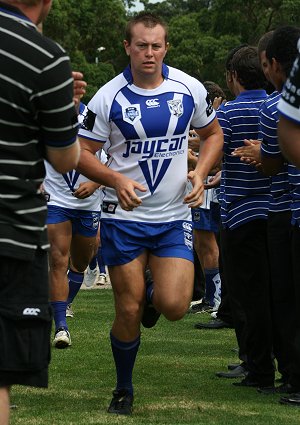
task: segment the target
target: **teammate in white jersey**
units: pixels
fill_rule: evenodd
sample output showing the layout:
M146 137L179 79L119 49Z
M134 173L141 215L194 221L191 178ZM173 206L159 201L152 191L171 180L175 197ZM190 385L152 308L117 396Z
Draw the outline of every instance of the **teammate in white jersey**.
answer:
M203 196L203 180L222 154L223 136L205 88L197 80L178 70L167 66L163 63L168 47L166 26L159 18L143 11L128 22L124 44L125 50L130 59L130 65L119 75L100 89L88 105L88 111L80 131L82 152L78 170L89 178L106 186L102 210L101 233L104 260L108 267L114 293L116 314L111 333L111 344L117 372L117 383L108 412L119 414L131 414L133 401L132 371L140 342L140 323L147 327L153 326L160 312L171 321L181 319L188 309L192 294L194 275L192 229L190 207L200 206ZM201 158L194 171L187 173L188 132L191 124L204 141ZM100 164L93 155L107 139L110 158L107 168ZM149 264L154 283L147 279L149 286L145 287L144 271ZM189 193L186 187L188 179L194 188Z
M65 348L71 345L71 339L65 315L73 317L71 305L82 284L84 277L84 271L89 263L95 251L96 237L99 225L100 207L100 197L99 184L89 181L86 177L79 174L75 169L65 174L57 173L49 163L45 161L46 175L44 182L45 193L48 198L48 208L47 223L50 246L49 264L50 268L49 276L50 280L50 297L54 313L55 329L55 334L53 342L54 347ZM80 103L79 114L79 121L81 121L86 106Z

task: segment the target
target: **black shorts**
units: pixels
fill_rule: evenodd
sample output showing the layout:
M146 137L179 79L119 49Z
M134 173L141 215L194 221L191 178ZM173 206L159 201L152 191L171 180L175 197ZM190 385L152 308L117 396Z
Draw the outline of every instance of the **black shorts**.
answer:
M0 387L16 384L40 387L48 387L48 366L50 359L50 339L52 319L52 312L49 302L48 269L47 252L38 249L33 261L26 261L0 256Z

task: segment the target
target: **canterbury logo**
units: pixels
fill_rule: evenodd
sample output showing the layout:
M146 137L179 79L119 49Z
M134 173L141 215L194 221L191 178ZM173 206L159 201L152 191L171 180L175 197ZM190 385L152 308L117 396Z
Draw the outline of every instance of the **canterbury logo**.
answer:
M41 312L39 308L28 308L30 307L23 309L23 315L36 316Z
M193 228L191 223L185 222L183 222L182 226L184 227L182 228L188 231L191 232Z
M155 108L160 106L159 101L160 100L156 98L154 99L150 99L146 100L146 104L148 108Z

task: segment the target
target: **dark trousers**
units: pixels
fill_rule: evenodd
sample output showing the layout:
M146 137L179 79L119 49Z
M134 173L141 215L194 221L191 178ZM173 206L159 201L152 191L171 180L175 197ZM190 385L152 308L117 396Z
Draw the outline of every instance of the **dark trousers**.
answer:
M293 276L295 295L296 310L295 327L295 336L293 344L293 358L292 373L290 381L291 385L298 389L296 390L300 392L300 261L299 257L300 249L300 228L297 226L292 226L292 249L293 271Z
M217 240L219 248L219 269L221 280L221 302L218 309L217 314L217 318L233 326L233 319L231 309L230 300L228 292L227 287L226 275L223 263L223 257L220 231L217 236Z
M222 229L222 246L228 293L230 297L231 307L238 341L246 352L247 358L247 365L249 372L249 379L256 382L262 386L272 385L274 380L274 368L272 360L272 328L271 323L270 300L269 268L267 246L267 220L253 220L234 229Z
M291 211L283 212L269 213L268 224L268 247L270 267L271 301L272 326L273 330L273 345L274 355L278 364L278 370L282 375L283 379L287 382L291 374L292 354L292 344L294 339L295 319L296 310L294 288L292 276L291 230Z

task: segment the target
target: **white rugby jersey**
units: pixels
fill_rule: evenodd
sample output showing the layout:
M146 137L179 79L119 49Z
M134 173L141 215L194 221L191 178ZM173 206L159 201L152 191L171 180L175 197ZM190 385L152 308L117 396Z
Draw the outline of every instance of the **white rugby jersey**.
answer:
M191 125L195 128L205 127L216 117L205 88L199 81L183 72L163 64L164 81L158 88L148 90L137 87L133 84L131 71L129 66L120 74L100 89L88 104L88 112L79 131L79 136L103 143L109 139L106 144L109 157L108 166L113 169L140 183L147 189L146 193L135 191L142 200L142 205L129 212L121 209L114 189L106 187L102 209L102 218L109 218L147 222L165 222L191 219L190 210L182 201L187 192L187 168L188 134Z
M46 176L44 182L44 186L45 192L49 194L50 198L47 205L53 205L65 208L89 211L100 211L101 203L101 192L98 188L90 197L83 199L79 199L71 194L78 188L80 183L91 181L76 171L75 169L65 174L60 174L53 168L51 164L45 161ZM80 123L87 109L85 105L81 104L78 119ZM98 157L102 162L106 162L107 158L105 154L101 154L102 150L96 153Z

